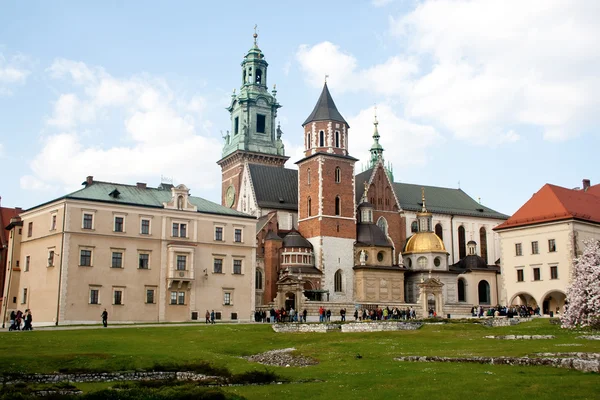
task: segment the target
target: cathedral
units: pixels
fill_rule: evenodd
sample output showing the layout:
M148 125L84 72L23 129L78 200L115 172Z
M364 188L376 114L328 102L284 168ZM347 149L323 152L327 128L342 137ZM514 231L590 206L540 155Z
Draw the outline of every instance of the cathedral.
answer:
M321 304L328 308L345 307L412 306L424 314L433 309L438 315L467 315L473 306L506 304L499 290L502 284L499 265L499 238L492 229L509 217L480 204L460 189L395 182L393 171L385 162L378 121L374 118L373 141L367 170L356 173L356 159L349 154L350 126L336 106L326 81L314 107L302 125L304 153L294 169L285 167L288 160L281 137L283 133L277 121L277 111L280 107L275 86L270 91L267 82L268 64L254 34L254 43L241 62L241 85L238 93L234 89L228 109L231 119L231 128L225 136L222 157L218 162L222 171L222 205L257 217L256 238L255 307L317 308Z

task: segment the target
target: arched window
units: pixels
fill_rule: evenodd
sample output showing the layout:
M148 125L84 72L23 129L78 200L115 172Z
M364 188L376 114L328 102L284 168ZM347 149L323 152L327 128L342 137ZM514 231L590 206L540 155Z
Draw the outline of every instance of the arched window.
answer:
M311 137L310 133L307 133L306 136L306 148L309 149L311 148Z
M464 279L459 279L458 282L458 301L461 302L466 302L465 282Z
M414 233L418 232L418 225L417 221L413 221L411 224L411 232Z
M256 84L261 84L262 80L262 71L261 69L257 69L256 74Z
M384 217L380 217L377 221L377 225L384 233L384 234L388 235L388 225L387 221Z
M336 167L335 170L335 183L340 183L341 181L341 169L338 167Z
M490 304L490 287L489 283L485 280L481 280L478 285L478 291L479 303L482 304Z
M339 131L336 131L335 134L335 147L340 147L340 135Z
M342 272L341 270L337 270L334 276L334 291L337 292L342 292Z
M263 288L263 277L262 270L258 268L256 269L255 278L255 289L260 290L264 289Z
M319 147L323 147L325 146L324 139L324 131L320 131L319 134Z
M443 240L443 230L442 225L438 223L435 227L435 233L439 238Z
M309 167L307 170L307 184L310 185L311 183L311 171Z
M459 259L463 259L466 255L466 244L465 233L465 229L461 224L458 229L458 234L459 254Z
M341 211L341 200L339 196L336 196L335 203L335 215L338 216L340 215Z
M485 260L486 264L488 263L487 244L487 233L485 227L481 227L480 230L480 245L481 257Z
M309 217L312 216L311 203L311 199L312 198L308 197L307 202L307 213Z

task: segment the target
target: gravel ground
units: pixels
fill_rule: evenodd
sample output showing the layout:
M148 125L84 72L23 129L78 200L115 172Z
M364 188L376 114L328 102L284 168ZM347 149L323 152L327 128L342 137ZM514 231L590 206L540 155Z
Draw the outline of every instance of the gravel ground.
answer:
M295 356L291 354L296 348L288 348L284 349L274 350L246 357L241 357L249 361L271 366L296 367L303 367L318 364L318 362L312 358L301 356Z

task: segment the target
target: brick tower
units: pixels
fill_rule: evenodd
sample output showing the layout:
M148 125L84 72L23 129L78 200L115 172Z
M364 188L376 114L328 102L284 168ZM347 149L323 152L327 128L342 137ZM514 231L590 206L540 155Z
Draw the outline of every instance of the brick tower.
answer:
M313 111L303 124L304 132L304 158L298 162L299 197L298 202L298 231L313 244L315 259L315 266L323 272L324 279L322 289L329 290L329 299L333 301L351 301L353 297L354 244L356 237L355 199L354 192L354 164L358 160L348 155L348 124L337 109L326 83Z
M281 139L281 130L275 123L277 115L277 109L281 107L276 98L276 92L275 85L270 93L267 86L267 69L268 65L262 52L257 45L258 34L254 33L254 44L245 56L241 64L242 84L238 95L234 89L228 109L231 120L231 131L227 131L221 159L217 162L222 168L222 204L228 207L237 208L240 190L242 172L245 163L255 163L283 167L288 158L285 154L283 143Z

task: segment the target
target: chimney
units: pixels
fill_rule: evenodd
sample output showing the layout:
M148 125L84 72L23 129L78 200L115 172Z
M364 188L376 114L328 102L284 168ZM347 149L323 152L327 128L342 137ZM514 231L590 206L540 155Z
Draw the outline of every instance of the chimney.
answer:
M136 184L138 188L142 189L146 189L147 185L146 183L138 182L136 183L138 184Z
M583 179L582 184L583 182L583 191L588 191L586 190L590 187L591 183L590 179Z
M15 211L19 214L23 212L21 211L23 211L21 207L15 207Z
M87 176L86 179L86 185L88 186L93 184L93 176Z

